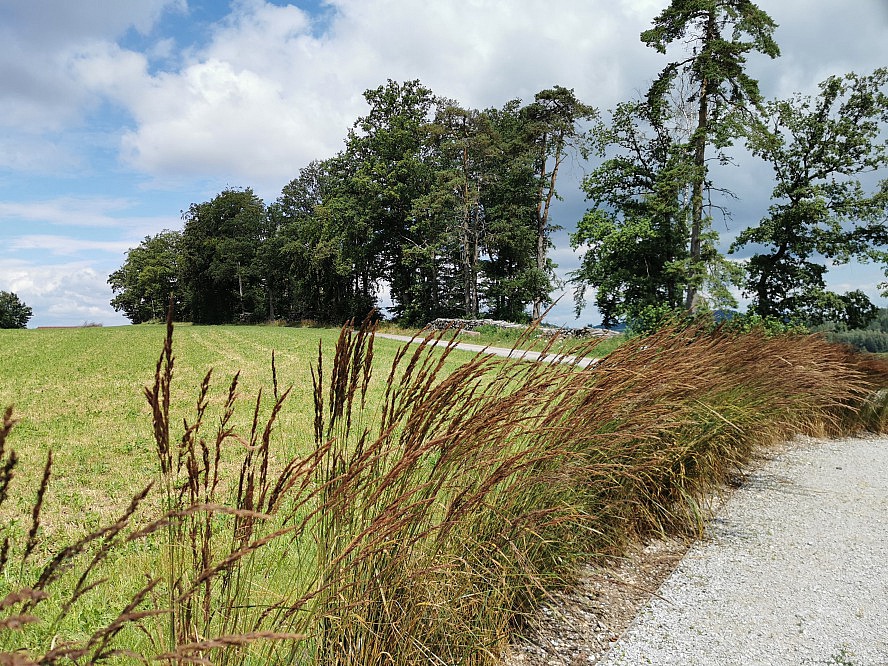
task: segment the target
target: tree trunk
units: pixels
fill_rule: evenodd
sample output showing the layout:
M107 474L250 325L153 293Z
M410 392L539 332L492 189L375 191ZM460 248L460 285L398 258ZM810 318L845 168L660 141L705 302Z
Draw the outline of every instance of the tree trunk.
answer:
M698 289L696 283L701 255L701 238L703 230L703 200L706 171L705 151L708 134L710 83L709 77L704 75L700 87L698 110L698 121L694 139L694 163L696 170L692 187L692 221L690 233L690 251L691 271L684 308L689 311L693 308ZM717 28L715 12L711 10L708 17L703 49L714 39L717 33Z
M550 208L552 200L555 196L557 176L564 150L564 136L561 132L556 139L556 149L554 155L554 162L552 170L548 177L547 187L542 184L546 181L546 161L545 144L543 148L543 156L540 174L540 193L537 211L536 248L536 267L540 274L545 274L547 266L547 244L548 236L547 232ZM542 315L542 295L538 293L534 296L532 320L538 320Z

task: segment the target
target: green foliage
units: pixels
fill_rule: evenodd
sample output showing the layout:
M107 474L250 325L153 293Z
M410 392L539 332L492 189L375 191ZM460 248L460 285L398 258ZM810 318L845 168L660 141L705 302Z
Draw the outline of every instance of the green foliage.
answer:
M339 206L351 225L370 230L368 250L381 260L381 273L373 275L374 281L383 278L389 283L396 317L410 323L428 322L429 292L435 285L434 263L421 260L424 255L407 251L423 245L426 239L414 228L412 214L414 201L430 189L434 180L434 171L426 159L423 145L424 129L437 103L432 91L416 80L399 83L389 80L386 85L366 91L364 96L370 108L367 115L358 119L349 133L343 158L348 176Z
M869 330L847 330L826 333L827 338L833 341L850 345L860 350L881 354L888 353L888 332Z
M33 313L31 308L21 301L16 293L5 291L0 291L0 329L8 329L25 328Z
M581 267L571 275L576 286L575 299L578 314L585 303L584 293L589 286L595 288L595 302L607 327L620 320L645 318L641 311L664 304L665 309L675 309L681 304L687 279L678 265L688 257L688 213L682 194L689 180L692 168L681 146L666 125L667 119L657 114L652 106L641 103L623 103L616 108L610 127L600 123L592 130L597 152L612 155L584 179L583 188L594 206L577 225L577 230L571 237L572 247L585 249Z
M867 327L868 330L881 331L879 332L888 333L888 308L879 308L876 313L876 315Z
M874 311L869 299L860 291L839 296L825 290L826 260L837 265L852 259L885 258L884 247L888 241L885 220L888 209L888 181L883 181L875 191L867 194L857 177L888 165L888 152L880 137L888 120L888 69L882 68L869 75L833 76L822 82L816 99L801 96L766 103L748 138L749 149L772 166L776 180L769 215L758 224L743 231L732 246L732 252L751 245L768 249L754 253L747 262L748 278L744 290L753 297L753 309L762 316L801 317L815 324L830 320L842 321L853 327L865 326Z
M747 334L759 331L768 336L806 334L808 329L804 324L790 320L783 320L773 317L766 317L753 313L738 313L726 320L720 325L723 330L739 334Z
M555 267L547 257L547 251L551 245L550 234L561 228L551 222L550 215L551 204L558 196L556 187L559 170L564 160L573 152L584 153L587 138L580 127L597 118L599 111L577 99L573 90L557 86L535 94L534 102L522 109L524 140L536 176L535 213L535 261L536 277L534 281L532 319L536 320L540 318L549 301Z
M192 204L184 215L185 224L181 240L182 286L194 323L213 324L265 320L269 314L268 278L259 259L259 248L268 235L265 204L248 188L243 190L226 189L210 201L199 204Z
M753 243L776 248L750 258L746 286L759 316L802 319L809 325L832 320L849 327L865 326L875 310L862 291L834 295L824 289L825 258L837 264L850 259L888 261L884 216L888 206L888 185L868 196L850 176L885 165L885 150L875 139L885 120L884 69L869 77L832 77L815 107L802 99L763 106L775 119L752 119L752 110L761 104L756 83L743 72L747 55L755 50L774 57L773 22L749 0L674 0L641 38L662 53L678 39L691 48L686 58L667 65L642 102L618 104L608 125L599 121L597 112L560 85L540 92L529 105L513 99L500 108L468 109L436 96L418 81L394 82L364 92L370 110L353 124L342 153L306 166L269 207L249 190L227 189L211 200L188 208L183 233L167 232L145 239L108 279L115 294L111 304L135 322L157 319L169 293L175 292L178 316L202 323L312 320L338 324L377 308L378 290L388 288L395 320L417 328L438 317L490 317L523 322L549 302L555 267L548 255L556 225L550 216L561 166L568 155L596 152L604 161L584 179L583 187L592 205L571 236L571 246L584 252L580 268L572 274L578 312L591 289L606 326L628 320L644 331L655 325L663 311L736 308L732 287L741 284L743 268L718 252L718 237L702 207L705 193L724 190L707 181L707 147L725 148L744 131L753 152L771 161L779 180L770 217L740 235L732 250Z
M710 221L704 211L705 192L712 187L707 181L708 172L706 150L710 145L720 150L731 145L734 139L743 132L743 119L760 101L758 83L745 72L747 54L757 51L775 59L779 54L779 49L772 36L777 24L750 0L674 0L654 19L652 28L642 33L641 40L664 55L673 42L681 42L689 52L684 59L668 63L648 91L647 102L659 115L678 98L677 106L683 114L696 116L695 125L691 128L687 146L693 169L689 179L690 193L689 257L684 266L684 274L688 284L685 306L689 311L695 303L695 296L705 281L724 273L724 266L712 269L711 258L720 258L712 250ZM721 153L719 159L727 161Z
M124 264L109 276L108 281L115 295L111 302L115 310L122 311L133 324L163 320L173 294L177 315L182 319L190 319L180 291L182 265L181 232L166 230L152 237L145 237L138 247L129 250Z
M650 304L633 311L627 319L627 329L632 336L642 336L651 334L668 326L677 324L681 322L689 323L690 319L685 311L676 307L671 307L667 304L656 305Z
M366 224L356 222L352 215L347 192L349 166L340 156L321 162L314 162L300 171L300 175L284 187L280 196L269 208L269 215L273 223L274 233L263 246L263 257L275 288L276 314L292 321L307 319L339 325L348 319L362 317L376 305L373 282L380 270L378 257L374 256L371 243L372 231Z

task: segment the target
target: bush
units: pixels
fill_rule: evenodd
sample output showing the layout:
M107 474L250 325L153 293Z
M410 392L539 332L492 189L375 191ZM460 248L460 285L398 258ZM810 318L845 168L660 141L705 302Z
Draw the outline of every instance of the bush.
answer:
M13 329L26 328L28 322L31 318L33 313L31 308L21 301L15 293L4 291L0 291L0 329Z
M888 333L874 330L852 330L850 331L827 333L827 338L835 342L849 345L862 351L867 351L873 353L888 353Z
M645 335L650 334L666 326L673 325L681 321L690 321L686 314L683 310L676 310L664 304L659 306L648 305L634 313L627 318L627 329L631 335Z
M807 327L795 321L779 319L775 317L765 317L752 313L737 314L721 323L721 327L727 331L744 334L759 330L770 336L792 334L802 334L807 332Z

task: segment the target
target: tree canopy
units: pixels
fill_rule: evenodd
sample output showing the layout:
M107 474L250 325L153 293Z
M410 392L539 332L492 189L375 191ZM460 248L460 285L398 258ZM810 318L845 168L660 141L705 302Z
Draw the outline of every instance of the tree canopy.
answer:
M174 295L177 316L188 319L190 314L185 309L182 295L179 291L181 271L181 232L166 230L152 237L148 236L135 248L128 251L124 264L109 276L108 281L115 295L111 302L115 310L120 311L134 324L164 319L170 300L170 295Z
M881 135L888 120L888 69L882 68L869 75L832 76L821 83L818 97L797 96L788 100L773 100L764 105L748 139L749 149L773 168L775 184L767 217L740 233L731 251L751 246L756 249L749 260L745 287L757 315L782 318L799 317L816 324L828 320L862 323L876 311L863 293L856 291L842 296L828 292L825 285L826 261L836 265L854 259L882 258L888 238L888 180L883 180L868 191L859 179L888 165L888 153Z
M778 57L774 21L751 0L671 0L641 35L641 42L670 58L641 98L620 102L604 121L596 108L559 85L539 91L528 104L514 98L497 107L476 110L437 95L418 80L390 81L364 92L367 109L349 128L341 151L305 166L269 205L248 189L227 188L209 201L191 204L183 216L184 229L146 238L109 277L114 306L134 322L157 319L172 292L180 314L198 323L254 322L279 318L340 324L390 300L389 314L404 325L420 326L437 317L492 317L522 322L541 315L558 280L550 254L561 221L554 218L564 161L571 156L593 160L581 184L590 206L569 237L573 249L582 253L580 267L571 275L578 315L591 292L606 326L679 310L735 308L738 289L751 298L753 315L810 323L833 321L847 327L864 325L876 310L862 289L831 294L824 279L829 267L853 260L882 262L888 278L888 179L878 180L888 162L885 143L888 70L829 77L817 96L765 101L748 66L750 53ZM710 222L730 191L724 170L715 182L711 162L733 163L741 143L774 171L772 203L762 220L739 233L727 256Z
M183 215L184 231L147 238L108 279L116 295L111 303L135 322L157 318L157 304L172 291L178 295L179 309L197 323L251 322L278 317L340 323L363 316L378 303L381 288L387 287L393 317L407 325L422 325L437 317L477 317L483 314L517 320L526 319L529 305L539 308L551 298L553 263L546 257L554 228L551 205L556 198L559 167L571 150L583 150L579 123L594 116L595 110L579 101L571 90L558 86L540 92L529 105L512 99L500 108L468 109L435 94L416 80L400 83L392 81L364 93L369 110L352 125L340 154L307 165L267 207L250 189L227 189L208 202L193 203Z
M17 294L7 291L0 291L0 329L22 329L26 327L33 314L32 309L19 299Z

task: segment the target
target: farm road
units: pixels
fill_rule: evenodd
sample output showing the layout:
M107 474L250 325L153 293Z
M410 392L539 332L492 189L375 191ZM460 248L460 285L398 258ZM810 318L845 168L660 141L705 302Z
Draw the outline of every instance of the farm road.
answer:
M550 353L544 356L540 352L534 351L515 350L496 347L486 347L481 345L462 342L458 342L455 347L460 350L475 353L482 353L507 358L514 358L519 360L553 363L575 364L577 367L584 368L599 362L599 358L579 358L572 356L560 356ZM376 333L375 337L389 339L403 342L419 344L425 339L421 337L412 338L408 336L390 334ZM445 340L431 340L428 344L445 346L450 343Z
M843 664L857 666L888 666L888 439L871 437L831 441L798 439L748 475L746 483L731 496L707 528L707 539L695 544L601 664L616 666L643 664L682 664L688 666Z
M612 569L592 566L581 569L577 586L542 606L536 633L516 644L507 666L573 666L590 663L599 666L679 665L684 666L888 666L888 437L864 436L840 440L799 439L767 450L747 468L742 486L721 497L716 513L706 526L706 536L681 555L680 543L656 540Z

